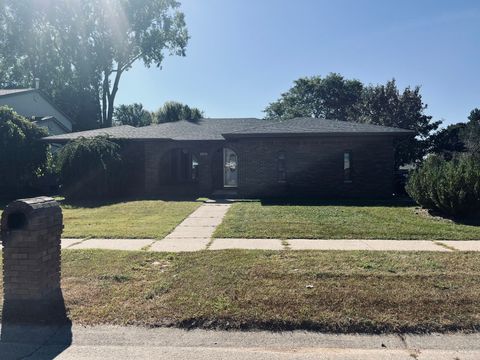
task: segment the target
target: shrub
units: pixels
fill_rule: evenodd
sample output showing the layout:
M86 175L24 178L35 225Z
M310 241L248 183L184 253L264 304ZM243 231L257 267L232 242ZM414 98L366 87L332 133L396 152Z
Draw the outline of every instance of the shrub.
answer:
M49 144L39 141L41 138L47 136L48 132L44 129L37 126L7 107L0 107L0 197L17 197L30 195L32 191L32 186L38 175L44 171L47 164L48 152Z
M119 145L111 141L106 137L80 138L70 142L60 150L58 156L60 173L63 193L66 197L74 199L81 199L102 198L110 196L116 192L118 188L118 175L120 171L121 162L120 149Z
M419 169L412 174L407 184L406 190L411 197L419 204L427 209L436 210L442 213L452 216L466 216L480 211L480 161L474 156L465 154L461 154L448 161L439 156L432 156L426 159Z

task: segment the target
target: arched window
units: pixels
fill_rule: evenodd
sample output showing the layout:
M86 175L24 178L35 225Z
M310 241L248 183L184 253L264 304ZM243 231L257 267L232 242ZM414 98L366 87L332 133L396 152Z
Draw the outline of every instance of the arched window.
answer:
M277 158L277 181L280 183L285 183L287 180L286 161L286 156L284 152L279 152Z

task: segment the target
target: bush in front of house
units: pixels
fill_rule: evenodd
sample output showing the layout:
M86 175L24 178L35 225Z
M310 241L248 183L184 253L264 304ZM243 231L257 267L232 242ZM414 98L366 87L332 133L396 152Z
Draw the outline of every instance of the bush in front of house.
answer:
M121 165L120 146L106 137L84 138L83 137L70 142L59 151L58 157L60 174L62 186L62 192L67 198L74 199L86 199L103 198L111 196L118 190L118 181L121 170Z
M448 161L442 157L437 155L428 157L421 166L411 175L406 187L408 194L419 204L425 208L437 211L450 216L459 217L469 216L474 214L480 212L480 161L477 157L467 154L461 154Z
M7 107L0 107L0 197L7 198L12 198L33 195L33 183L45 170L47 166L49 144L39 141L39 139L48 135L47 131L21 116L11 109Z

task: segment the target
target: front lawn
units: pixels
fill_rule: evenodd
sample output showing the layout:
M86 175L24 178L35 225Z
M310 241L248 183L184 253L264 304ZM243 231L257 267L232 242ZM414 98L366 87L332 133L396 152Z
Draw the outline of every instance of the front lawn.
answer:
M480 240L480 225L469 225L456 223L445 219L434 218L418 210L409 203L374 203L346 202L310 204L293 204L286 202L257 202L234 203L223 222L216 230L214 237L221 238L268 238L289 239L293 238L344 239L398 239L453 240Z
M67 308L74 323L222 328L303 329L338 332L382 332L472 330L480 330L480 281L480 254L468 253L357 252L342 252L288 251L283 252L235 250L170 254L165 253L88 250L63 250L62 285Z
M98 238L154 238L161 239L169 233L192 212L202 204L199 202L189 201L140 200L142 201L129 201L109 203L105 202L83 202L74 205L62 202L62 207L64 218L64 231L62 236L66 238L83 238L87 237Z

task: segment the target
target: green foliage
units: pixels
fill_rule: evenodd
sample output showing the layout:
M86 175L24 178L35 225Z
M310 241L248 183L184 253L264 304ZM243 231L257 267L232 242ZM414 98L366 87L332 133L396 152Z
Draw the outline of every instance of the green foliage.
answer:
M466 151L465 143L463 139L463 133L465 129L466 125L465 123L457 123L440 130L432 135L432 152L442 155L447 159L451 159L455 153L464 152Z
M336 73L332 73L324 78L318 76L302 78L294 81L294 86L287 92L282 94L279 100L270 104L265 110L266 114L266 118L278 120L294 118L295 117L308 117L334 119L345 121L357 121L359 116L359 106L362 97L363 85L359 80L349 80Z
M131 105L121 105L117 107L114 112L114 125L129 125L137 127L146 126L152 124L153 117L151 113L143 108L143 104L135 103Z
M466 216L471 215L480 211L480 161L471 155L461 154L448 161L440 156L431 156L425 160L423 164L412 174L406 187L408 194L418 203L425 208L438 211L451 216Z
M146 66L154 65L160 67L166 55L184 56L189 37L187 32L183 13L179 11L180 3L175 0L119 0L115 1L83 0L57 1L19 0L4 0L0 10L0 71L0 87L19 87L32 86L36 77L40 78L43 90L62 106L65 111L79 122L81 129L100 125L106 127L112 126L114 104L122 74L130 69L134 62L141 61Z
M97 137L93 138L80 138L69 143L61 149L58 156L60 172L64 195L69 198L78 199L100 198L112 196L118 188L120 180L119 176L121 165L120 146L110 140L106 137Z
M371 85L364 88L360 121L378 125L398 127L415 131L416 136L402 140L396 145L396 156L395 158L397 166L417 161L423 158L431 146L431 133L437 129L441 122L437 121L432 121L432 117L424 114L424 110L428 107L423 102L419 87L412 88L407 87L401 93L397 87L395 80L391 80L384 85Z
M324 78L319 77L301 78L295 81L293 87L287 92L281 95L279 100L270 104L265 110L266 118L276 120L287 119L295 117L310 117L369 123L379 125L398 127L415 131L416 137L405 140L397 145L396 162L397 166L419 160L425 155L430 146L430 133L438 128L440 122L433 122L432 117L424 114L426 107L422 100L419 87L412 88L408 87L400 92L394 79L383 85L363 85L360 81L345 79L341 75L333 73Z
M43 137L49 135L46 130L37 126L7 107L0 107L0 196L16 197L26 195L29 191L38 175L42 173L47 164L48 154L48 144L38 141Z
M155 119L157 123L172 122L182 120L186 120L195 122L204 117L204 113L197 108L192 107L192 108L187 105L177 102L173 101L169 101L164 104L155 114Z
M468 118L469 120L462 134L463 140L468 151L476 156L480 156L480 109L476 108L477 109L472 110Z

